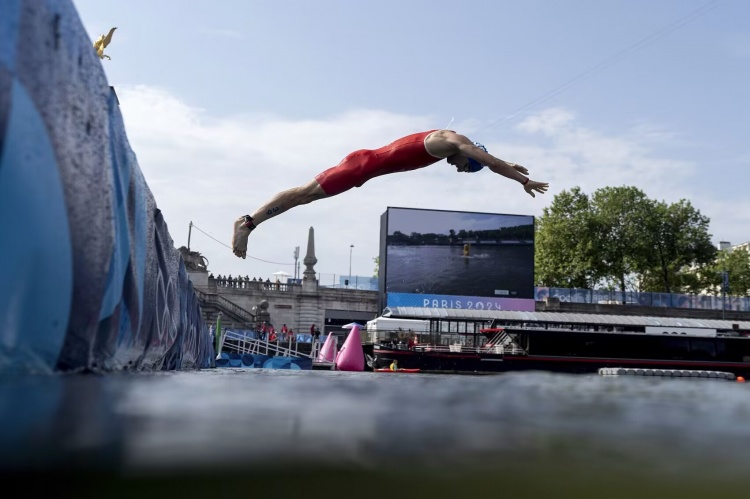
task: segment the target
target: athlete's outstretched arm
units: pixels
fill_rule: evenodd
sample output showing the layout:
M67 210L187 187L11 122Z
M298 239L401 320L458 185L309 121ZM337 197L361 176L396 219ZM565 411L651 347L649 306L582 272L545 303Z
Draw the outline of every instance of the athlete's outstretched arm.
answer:
M525 167L515 168L513 166L521 166L509 163L486 152L473 144L461 144L457 147L462 154L475 160L486 166L494 172L512 180L516 180L520 183L524 183L527 178L522 171L529 172Z
M507 162L490 154L478 147L466 137L460 134L453 133L445 137L445 140L457 149L458 153L473 159L488 167L492 171L509 179L518 181L529 195L535 198L535 192L542 194L546 192L548 188L548 183L534 181L527 177L528 171L525 167L512 163Z

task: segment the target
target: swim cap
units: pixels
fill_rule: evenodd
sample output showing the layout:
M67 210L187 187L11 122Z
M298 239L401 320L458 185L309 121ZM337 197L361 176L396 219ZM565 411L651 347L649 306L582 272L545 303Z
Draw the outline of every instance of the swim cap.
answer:
M468 157L469 165L469 171L471 173L479 171L485 166L478 161ZM488 152L485 146L478 142L474 142L475 146L487 152Z

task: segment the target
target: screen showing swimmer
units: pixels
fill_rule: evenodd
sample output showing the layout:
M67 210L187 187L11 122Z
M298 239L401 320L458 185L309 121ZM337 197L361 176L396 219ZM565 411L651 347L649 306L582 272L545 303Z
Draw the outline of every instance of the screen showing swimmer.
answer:
M534 292L534 216L401 208L388 208L381 220L381 239L380 264L381 292L387 294L385 300L388 306L407 306L496 310L533 310Z

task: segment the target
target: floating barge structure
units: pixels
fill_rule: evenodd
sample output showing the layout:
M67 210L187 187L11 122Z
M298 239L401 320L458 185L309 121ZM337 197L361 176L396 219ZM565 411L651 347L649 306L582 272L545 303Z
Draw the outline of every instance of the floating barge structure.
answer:
M375 368L387 367L395 359L400 367L439 373L493 373L511 371L536 370L572 373L596 373L603 368L722 371L741 377L750 376L750 323L742 321L592 314L441 309L433 308L396 307L385 309L383 317L413 320L414 327L409 329L385 330L368 327L366 337L373 345Z

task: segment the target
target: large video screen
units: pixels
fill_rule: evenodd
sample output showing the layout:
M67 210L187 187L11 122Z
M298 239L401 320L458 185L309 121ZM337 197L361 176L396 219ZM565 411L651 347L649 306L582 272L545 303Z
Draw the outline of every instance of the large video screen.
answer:
M534 216L416 209L389 207L381 218L381 292L388 307L404 306L490 310L534 310Z

